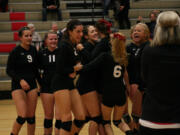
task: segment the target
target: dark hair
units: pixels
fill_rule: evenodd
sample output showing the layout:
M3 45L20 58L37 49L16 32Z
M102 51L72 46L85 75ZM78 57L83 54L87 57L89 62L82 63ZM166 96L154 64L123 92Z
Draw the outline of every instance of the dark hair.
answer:
M26 30L30 30L30 28L26 26L23 27L19 30L18 35L20 37L22 37L24 31Z
M87 39L86 40L85 36L88 36L88 29L91 25L87 25L83 27L83 32L82 43L84 43ZM92 25L92 26L93 26L94 25Z
M111 32L110 27L111 29L112 24L106 20L102 19L101 19L97 21L95 25L95 26L99 32L104 34L108 37Z
M83 36L87 35L86 36L89 34L88 33L88 29L91 25L86 25L83 29ZM94 25L92 25L92 26L93 26Z
M78 20L71 20L67 23L66 30L64 32L62 39L65 40L69 40L69 31L73 31L76 27L77 26L82 25L82 23Z

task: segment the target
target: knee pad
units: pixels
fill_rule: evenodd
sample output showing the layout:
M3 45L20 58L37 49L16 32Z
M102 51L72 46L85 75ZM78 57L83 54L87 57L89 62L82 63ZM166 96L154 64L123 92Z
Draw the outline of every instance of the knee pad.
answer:
M123 115L124 122L125 121L128 125L131 121L131 119L129 115L129 114L127 114Z
M76 127L81 128L86 122L86 120L80 120L74 119L74 125L75 123Z
M44 128L51 128L52 126L52 119L44 119Z
M133 115L132 114L133 120L135 123L139 123L139 121L140 117L135 115Z
M35 124L35 117L33 117L29 118L31 117L27 118L27 123L30 124Z
M109 124L111 124L111 121L109 120L102 120L102 124L104 125Z
M97 117L93 117L90 119L98 124L101 124L102 122L102 117L100 116L95 116Z
M16 119L16 122L19 124L23 125L25 122L26 120L27 119L20 116L19 115Z
M55 128L60 129L61 127L61 122L62 124L61 120L56 120L55 127Z
M117 127L118 127L118 125L123 121L119 120L113 120L113 124Z
M61 124L61 128L66 131L70 132L72 124L72 121L65 121L67 122L62 122Z

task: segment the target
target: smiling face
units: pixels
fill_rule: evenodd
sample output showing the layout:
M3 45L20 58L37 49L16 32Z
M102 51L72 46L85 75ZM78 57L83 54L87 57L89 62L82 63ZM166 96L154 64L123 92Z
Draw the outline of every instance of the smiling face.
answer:
M32 32L29 30L24 30L21 37L20 36L21 43L23 46L27 46L31 45L32 39Z
M69 31L69 33L70 39L72 43L80 43L81 39L83 35L83 25L78 25L71 31Z
M53 51L54 50L57 48L58 38L57 39L57 34L55 34L49 33L47 39L46 40L46 44L49 50Z
M142 43L146 41L146 39L147 35L146 35L144 27L142 25L138 25L138 23L133 30L131 37L132 35L132 40L136 43L134 44L138 44L137 45Z
M95 27L93 26L89 26L88 29L88 33L87 37L88 41L93 42L97 42L99 39L98 32L97 32Z

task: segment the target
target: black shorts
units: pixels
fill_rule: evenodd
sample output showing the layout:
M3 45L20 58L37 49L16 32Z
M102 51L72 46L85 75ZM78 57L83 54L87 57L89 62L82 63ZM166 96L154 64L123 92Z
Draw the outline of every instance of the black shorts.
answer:
M106 106L110 107L119 106L123 106L126 102L126 95L125 90L121 91L122 92L117 92L115 93L110 90L111 93L106 93L108 92L104 93L106 92L102 92L102 103Z
M23 79L30 85L30 89L29 90L25 90L26 94L27 93L32 90L36 88L37 88L37 84L35 79ZM22 88L19 81L15 81L13 79L11 83L12 89L12 91L19 89L23 89Z
M74 82L73 84L73 79L69 78L64 78L66 77L63 78L55 75L52 81L51 87L54 93L55 92L61 90L62 90L66 89L71 90L75 89Z
M76 86L78 90L80 95L82 95L90 92L95 91L94 81L89 79L87 79L79 78L76 84Z
M42 86L40 92L41 93L48 93L52 94L53 92L52 88L51 87L51 83L48 83L42 82Z
M46 79L42 80L42 84L41 88L40 93L48 93L52 94L53 92L53 91L51 87L51 83L52 79L50 80L44 80Z

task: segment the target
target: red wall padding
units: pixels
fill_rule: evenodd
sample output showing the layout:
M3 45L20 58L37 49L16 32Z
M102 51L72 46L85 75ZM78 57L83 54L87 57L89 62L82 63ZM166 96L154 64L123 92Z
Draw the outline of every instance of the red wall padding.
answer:
M24 26L27 26L27 22L12 22L11 25L11 30L13 31L18 30Z
M19 41L19 39L18 32L14 32L13 36L14 40L15 41Z
M25 13L23 12L14 12L10 13L10 19L11 21L20 20L25 20Z
M0 43L0 52L11 52L11 51L15 46L16 48L16 44L14 43Z

